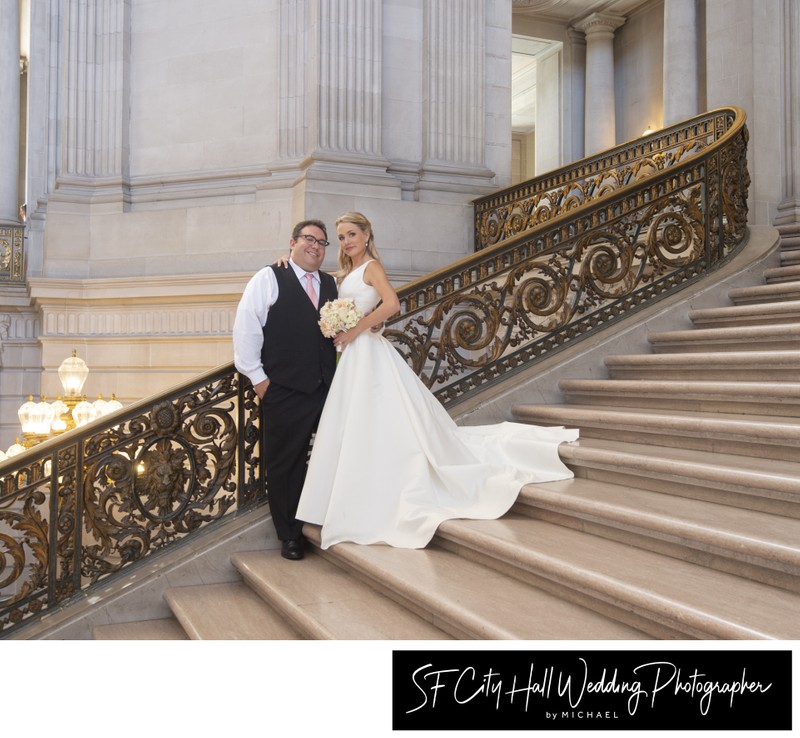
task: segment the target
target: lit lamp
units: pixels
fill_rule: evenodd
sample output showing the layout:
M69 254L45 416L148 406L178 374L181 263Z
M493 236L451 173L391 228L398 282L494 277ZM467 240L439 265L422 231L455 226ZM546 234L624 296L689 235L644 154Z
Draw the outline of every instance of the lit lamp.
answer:
M84 361L76 356L76 350L73 349L72 355L63 361L58 370L58 375L63 387L66 399L68 405L71 398L80 398L82 390L89 373L88 367Z
M64 390L64 400L60 396L54 403L46 403L44 396L39 403L34 402L32 395L19 409L18 413L23 433L23 445L17 444L0 456L0 461L12 454L12 449L18 454L22 448L29 448L51 437L73 428L83 426L99 417L122 408L122 404L112 394L112 399L106 402L100 394L95 402L88 402L82 394L83 387L89 374L89 368L83 360L77 357L75 349L71 356L63 361L58 370L58 375Z
M25 447L30 447L46 439L51 434L51 428L55 415L53 407L42 398L40 402L34 402L31 395L28 401L21 406L18 413L23 433Z
M92 403L85 400L82 400L75 405L72 411L72 418L74 419L75 427L81 427L92 421L97 417Z
M53 433L60 433L68 429L68 425L67 416L69 412L69 408L65 402L64 403L60 396L52 405L54 414L54 418L51 424L51 429Z

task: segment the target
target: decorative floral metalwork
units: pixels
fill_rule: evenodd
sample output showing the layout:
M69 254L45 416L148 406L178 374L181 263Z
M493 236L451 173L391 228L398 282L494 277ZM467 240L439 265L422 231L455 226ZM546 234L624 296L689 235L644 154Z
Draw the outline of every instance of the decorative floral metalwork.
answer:
M730 257L745 236L749 179L746 166L747 132L741 110L715 112L485 200L476 209L476 229L489 239L478 252L398 290L402 311L387 323L386 336L445 405L450 405L693 280ZM0 463L0 638L155 552L223 519L226 514L266 502L259 402L247 381L242 381L231 365L225 365L167 394L134 405Z
M0 226L0 283L24 283L25 279L24 264L24 226Z
M733 125L737 112L731 109L722 109L670 127L632 143L622 145L524 183L475 200L475 243L478 251L535 228L561 215L610 195L621 188L675 167L692 155L700 154L714 141L725 134Z
M259 476L261 446L258 434L258 404L248 383L243 383L231 366L225 366L151 403L141 403L109 416L107 425L94 424L38 446L17 458L35 459L26 463L4 462L0 487L0 631L8 631L47 608L55 606L131 564L223 518L227 513L265 502L266 492Z
M476 202L476 230L485 247L448 268L399 289L401 312L387 323L387 336L445 406L618 318L647 301L682 286L728 257L743 240L746 228L749 179L746 166L747 131L742 111L727 109L702 116L630 146L623 147Z

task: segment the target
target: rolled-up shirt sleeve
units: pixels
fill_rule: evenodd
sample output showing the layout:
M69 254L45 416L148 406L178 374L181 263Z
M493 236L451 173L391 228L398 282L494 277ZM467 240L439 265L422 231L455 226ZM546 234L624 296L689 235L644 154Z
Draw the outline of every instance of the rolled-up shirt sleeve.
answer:
M246 286L238 306L233 328L234 362L236 369L247 377L254 386L268 378L263 367L261 356L264 338L263 329L270 308L278 298L278 286L273 270L266 266L254 275Z

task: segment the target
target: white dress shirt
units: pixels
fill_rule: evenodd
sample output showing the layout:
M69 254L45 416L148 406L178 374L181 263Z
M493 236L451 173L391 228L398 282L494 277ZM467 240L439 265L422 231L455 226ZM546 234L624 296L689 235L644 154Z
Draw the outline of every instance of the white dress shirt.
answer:
M252 277L245 288L238 306L233 328L234 362L236 369L247 377L254 386L268 378L261 361L261 355L264 339L263 328L266 323L269 308L277 301L279 289L273 270L267 265ZM289 263L305 292L305 284L304 277L307 273L290 259ZM319 272L313 272L315 288L320 295L320 283Z

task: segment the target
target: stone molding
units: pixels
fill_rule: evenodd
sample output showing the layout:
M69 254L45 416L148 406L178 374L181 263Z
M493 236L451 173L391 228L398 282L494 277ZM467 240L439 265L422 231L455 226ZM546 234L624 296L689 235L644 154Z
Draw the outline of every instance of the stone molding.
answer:
M67 336L85 339L122 337L223 337L230 336L237 306L243 290L251 275L230 274L192 277L161 277L138 279L106 279L84 280L34 278L30 280L31 299L41 315L41 341Z

